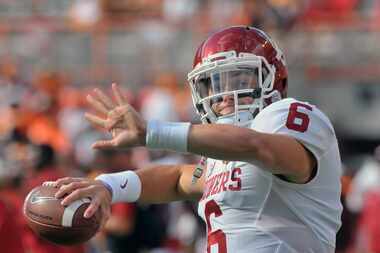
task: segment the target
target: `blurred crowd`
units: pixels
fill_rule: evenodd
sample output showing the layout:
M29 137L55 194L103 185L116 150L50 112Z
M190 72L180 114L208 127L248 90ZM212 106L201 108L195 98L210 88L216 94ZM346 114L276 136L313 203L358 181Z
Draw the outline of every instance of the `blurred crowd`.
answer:
M196 203L178 202L167 205L118 204L113 206L111 217L105 227L88 244L72 247L60 247L37 238L28 227L22 213L23 200L30 190L45 181L50 181L65 176L94 177L100 173L136 169L152 163L168 164L197 162L198 157L158 151L153 152L143 148L120 152L91 150L90 146L96 140L107 137L108 133L100 134L84 120L83 113L87 110L85 98L95 88L94 83L108 88L111 81L123 78L117 75L107 77L105 69L113 67L96 65L96 71L90 71L92 83L81 82L72 77L71 72L45 65L41 68L26 69L23 60L29 60L27 51L20 55L0 52L0 131L0 238L1 252L58 253L143 252L182 253L193 253L204 252L205 227L196 215ZM193 52L188 47L186 52L174 52L174 57L186 57L187 67L167 66L156 47L160 40L167 41L172 30L180 33L182 28L190 31L192 40L199 41L206 34L222 26L234 24L246 24L274 32L285 41L289 32L296 27L314 27L332 24L342 26L351 25L359 20L366 20L369 28L380 27L380 2L375 0L235 0L136 0L132 1L102 0L77 0L67 4L64 21L76 31L94 26L116 26L130 22L134 24L149 18L150 22L142 27L148 32L140 38L153 47L155 57L146 62L135 59L139 66L127 71L129 76L136 76L134 87L121 84L129 101L147 119L198 122L192 103L184 69L190 70ZM343 191L342 200L345 206L342 227L337 239L337 253L380 253L380 221L377 217L380 207L380 147L354 159L346 160L343 153L345 174L342 178ZM4 34L2 26L13 29L5 19L17 20L23 1L0 2L0 33ZM23 11L23 16L62 15L39 7L46 1L34 1L30 13ZM44 50L49 51L44 43L44 36L38 33L37 45L25 43L26 50L35 48L42 59ZM111 50L116 50L117 54L130 49L116 43ZM163 29L163 25L170 27L169 31ZM12 15L5 13L7 8Z
M166 205L141 206L134 204L117 204L113 206L112 215L104 229L88 245L65 249L40 240L29 230L22 215L23 200L28 192L45 181L50 181L66 176L82 176L92 178L101 173L136 169L151 163L171 164L187 162L192 163L197 162L197 157L180 155L161 151L150 152L144 148L140 148L128 151L93 151L90 147L95 140L107 137L108 133L100 134L84 120L83 114L86 109L85 96L92 91L88 88L78 89L66 84L58 73L44 73L32 84L23 83L14 76L7 76L3 73L0 87L2 115L0 137L1 142L0 155L0 199L7 203L7 208L13 208L14 220L21 228L18 232L25 249L33 253L44 252L135 252L145 248L162 248L176 250L191 247L194 252L196 239L204 233L194 212L194 205L186 203L177 203ZM148 119L160 119L172 121L188 121L192 119L191 100L187 89L179 88L175 73L166 73L159 76L151 87L142 90L137 94L125 92L131 103ZM2 237L1 245L8 243L8 237ZM3 225L0 217L0 231L7 228ZM16 245L21 246L19 241Z

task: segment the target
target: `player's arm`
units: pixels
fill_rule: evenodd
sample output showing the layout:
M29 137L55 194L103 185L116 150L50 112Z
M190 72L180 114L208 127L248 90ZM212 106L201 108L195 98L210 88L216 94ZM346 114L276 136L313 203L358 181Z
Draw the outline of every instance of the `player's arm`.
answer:
M281 174L291 179L292 181L301 183L307 181L310 177L312 171L316 164L316 159L304 146L293 137L281 134L271 134L259 132L248 128L243 128L230 125L212 124L214 125L192 125L189 132L188 143L188 149L190 153L202 154L208 157L223 160L240 161L244 161L256 164L265 169L275 174Z
M155 165L148 168L141 169L136 171L142 183L142 190L138 201L145 203L165 203L170 201L183 200L195 200L201 198L202 191L203 177L198 180L195 184L191 184L193 169L194 171L194 165ZM125 219L125 215L119 216L112 214L105 227L106 230L118 234L126 234L132 229L133 223L133 219Z
M59 198L63 198L62 205L68 205L76 200L86 197L91 197L91 203L84 213L84 217L90 217L95 213L98 208L101 208L103 215L103 225L110 215L110 207L112 202L133 202L137 201L147 203L163 203L171 201L197 199L202 196L203 190L204 178L202 177L194 184L192 184L192 176L195 165L155 165L148 168L140 169L135 172L127 171L109 174L102 174L104 177L97 180L92 180L84 178L76 178L68 177L59 179L54 182L45 182L45 184L49 184L59 189L54 197ZM107 182L112 184L111 189ZM129 182L125 183L126 178Z
M203 177L194 184L191 184L193 172L195 168L195 165L155 165L150 167L138 170L136 172L142 182L141 194L138 201L140 202L153 203L164 203L179 200L196 200L200 198L203 192Z
M92 199L91 204L87 209L85 213L85 217L91 217L99 207L102 209L105 221L109 215L110 207L111 203L122 202L134 202L136 201L148 203L163 203L171 201L180 200L197 199L201 197L203 190L203 185L204 179L200 178L195 184L191 183L192 179L192 175L195 165L155 165L148 168L140 169L135 172L129 171L107 174L102 174L98 180L93 180L82 178L74 178L68 177L59 179L54 182L47 182L60 189L56 193L57 198L65 197L62 201L62 205L68 205L74 201L88 196Z
M111 130L114 139L97 141L92 147L101 149L112 148L128 148L145 145L149 148L166 149L182 152L189 152L221 160L244 161L257 164L261 167L277 174L281 174L296 182L304 182L308 180L317 160L293 137L277 134L259 132L249 129L228 125L213 124L209 125L191 125L187 123L178 123L153 121L147 122L125 101L121 98L120 91L117 85L112 85L117 102L116 106L102 91L96 90L97 97L88 96L88 101L95 109L107 115L106 120L89 113L85 116L90 122L100 127ZM288 115L290 110L286 104L282 109L266 116L265 122L273 121L270 129L275 129L283 126L283 117L278 116ZM308 115L302 114L301 120ZM300 113L296 111L295 118ZM271 120L275 116L276 120Z

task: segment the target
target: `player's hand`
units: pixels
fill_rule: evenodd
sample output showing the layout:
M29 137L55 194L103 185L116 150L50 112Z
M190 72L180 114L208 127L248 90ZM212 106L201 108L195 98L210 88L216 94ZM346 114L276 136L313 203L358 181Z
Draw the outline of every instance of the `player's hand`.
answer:
M101 116L89 113L85 113L85 118L91 123L105 130L109 131L112 135L112 139L108 140L103 140L95 142L91 147L98 149L123 148L128 148L145 145L146 131L146 122L136 110L129 104L116 83L112 83L112 88L114 99L112 99L99 89L94 89L94 95L89 94L86 99L89 103Z
M66 206L75 201L84 198L88 197L92 200L90 204L84 213L84 218L89 218L96 213L99 207L102 213L102 217L101 226L105 226L104 225L110 216L111 204L112 197L110 191L105 187L103 183L97 180L88 179L84 178L79 178L65 177L52 182L46 182L42 185L47 185L59 188L55 195L56 198L63 198L61 202L62 205Z

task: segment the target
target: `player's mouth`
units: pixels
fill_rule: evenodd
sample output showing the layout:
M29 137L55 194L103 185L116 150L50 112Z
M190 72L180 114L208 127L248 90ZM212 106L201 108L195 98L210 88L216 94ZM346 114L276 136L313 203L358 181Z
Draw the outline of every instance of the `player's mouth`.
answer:
M226 104L228 105L220 106L218 114L223 115L225 115L233 113L235 109L234 108L234 104Z

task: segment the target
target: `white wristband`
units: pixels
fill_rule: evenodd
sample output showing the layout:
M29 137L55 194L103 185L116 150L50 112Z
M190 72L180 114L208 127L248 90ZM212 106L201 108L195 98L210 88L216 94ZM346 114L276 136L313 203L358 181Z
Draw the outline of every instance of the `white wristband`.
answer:
M141 182L139 176L135 172L128 170L130 171L125 171L117 173L103 174L99 175L94 179L102 181L109 190L111 190L112 196L112 203L125 202L134 202L138 200L140 196L141 192Z
M153 149L164 149L169 150L186 153L187 152L188 136L189 129L191 124L188 122L166 122L152 121L148 121L147 127L146 142L146 147Z

